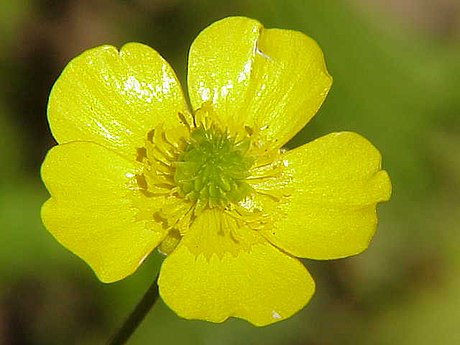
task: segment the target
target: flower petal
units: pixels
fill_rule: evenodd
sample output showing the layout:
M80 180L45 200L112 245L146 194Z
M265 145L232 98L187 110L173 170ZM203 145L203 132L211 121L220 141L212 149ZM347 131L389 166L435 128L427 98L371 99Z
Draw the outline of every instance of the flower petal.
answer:
M160 229L146 228L146 223L136 219L138 210L132 206L136 193L132 184L137 169L136 165L100 145L87 142L74 142L57 146L51 149L46 157L42 167L42 177L51 195L50 199L43 205L41 214L45 226L58 241L89 264L102 282L110 282L119 280L133 273L147 255L157 246L164 235Z
M284 187L289 195L286 200L276 205L265 200L265 209L271 209L275 213L273 226L263 230L263 234L276 246L296 256L317 259L332 259L356 254L366 249L376 229L376 203L388 200L391 193L391 184L386 171L381 170L381 157L377 149L365 139L357 134L348 132L330 134L289 152L283 157L287 166L285 171L289 179L288 185ZM254 186L261 191L264 186Z
M188 81L190 98L194 109L200 108L204 102L211 102L221 122L227 124L246 125L256 130L261 130L264 139L270 146L281 147L313 117L324 100L333 80L327 72L322 51L314 40L299 32L287 30L272 29L264 30L260 23L251 19L240 17L230 17L217 22L202 31L193 43L189 55L189 72Z
M200 319L215 322L221 322L232 316L245 319L257 326L262 326L287 318L299 310L308 302L314 291L314 282L302 263L274 247L252 230L240 228L240 236L238 240L225 233L234 225L228 223L233 220L223 213L210 210L202 213L195 221L192 227L172 254L165 259L161 269L159 281L160 293L166 304L180 316L189 319Z
M128 43L119 51L113 46L102 46L86 51L71 61L66 67L54 85L49 98L48 115L50 126L54 136L59 143L74 141L93 141L130 157L134 157L137 148L142 146L148 132L160 123L179 125L178 112L187 113L187 107L178 81L172 69L155 50L138 43Z

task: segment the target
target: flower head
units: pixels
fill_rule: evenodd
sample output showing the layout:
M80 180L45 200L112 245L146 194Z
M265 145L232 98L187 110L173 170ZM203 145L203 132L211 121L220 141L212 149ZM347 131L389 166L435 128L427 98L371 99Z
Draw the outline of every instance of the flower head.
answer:
M376 227L376 204L390 198L389 176L381 169L379 152L361 136L349 132L333 133L290 151L281 149L316 113L333 82L326 69L322 52L313 40L299 32L264 28L256 20L233 16L212 24L197 36L190 50L188 72L189 107L174 72L156 51L142 44L130 43L117 50L110 46L98 47L85 52L70 62L54 85L49 99L48 116L51 130L59 145L51 149L42 165L42 177L52 197L41 208L44 224L57 240L88 263L103 282L114 282L132 273L155 247L166 255L159 277L160 296L179 316L221 322L231 316L245 319L256 325L266 325L291 316L306 304L314 292L314 282L298 258L331 259L357 254L367 247Z

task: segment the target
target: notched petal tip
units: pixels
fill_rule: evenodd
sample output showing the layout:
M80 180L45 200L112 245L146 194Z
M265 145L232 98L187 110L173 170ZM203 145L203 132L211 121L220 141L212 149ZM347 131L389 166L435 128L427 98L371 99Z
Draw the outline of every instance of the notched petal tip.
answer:
M274 207L272 211L276 214L273 228L262 231L267 239L280 248L296 256L314 259L335 259L357 254L367 248L371 239L375 232L377 223L376 205L389 199L391 191L391 183L387 172L381 169L381 154L367 139L353 132L340 132L327 135L307 144L285 153L283 158L289 162L285 172L291 179L287 188L293 192L290 197Z
M242 231L239 242L241 247L238 253L231 253L224 245L219 249L212 245L219 239L212 240L208 237L222 237L201 227L189 231L177 247L165 260L162 266L159 279L160 294L167 305L180 316L187 319L199 319L219 323L231 317L243 319L257 326L264 326L288 318L305 306L313 295L314 289L314 282L307 270L299 260L279 250L248 229ZM213 248L220 251L210 256L205 253ZM210 233L206 236L202 236L205 231Z
M87 50L70 61L54 84L50 94L48 106L48 118L51 130L57 142L61 144L73 141L88 141L95 142L121 153L126 157L134 158L137 148L143 145L146 133L161 123L178 125L178 121L176 116L177 112L188 113L188 108L180 84L170 65L153 49L143 44L131 42L124 45L120 50L110 45L104 45Z
M52 197L42 206L41 216L46 229L65 247L88 263L102 282L111 282L119 280L133 273L148 254L160 243L164 236L160 230L147 227L145 221L137 221L136 217L139 211L134 203L137 198L136 191L129 188L138 168L137 163L130 161L98 144L87 142L73 142L53 147L46 157L42 167L42 176Z
M266 144L278 149L297 133L315 114L324 100L332 84L332 79L327 70L322 51L315 41L301 32L281 29L265 29L259 21L243 17L230 17L215 23L203 30L193 43L190 50L188 83L191 102L194 109L199 109L204 102L210 101L220 122L233 126L247 126L261 130L261 137Z
M379 187L381 196L381 199L377 201L377 203L389 201L392 195L392 191L393 189L390 177L387 171L385 170L379 170L376 174L375 178Z

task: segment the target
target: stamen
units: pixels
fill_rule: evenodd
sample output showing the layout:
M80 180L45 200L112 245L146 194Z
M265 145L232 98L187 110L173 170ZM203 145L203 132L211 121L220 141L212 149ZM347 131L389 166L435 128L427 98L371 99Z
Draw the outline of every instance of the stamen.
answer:
M188 131L192 130L191 129L190 123L188 121L183 113L179 112L178 111L177 115L179 119L179 121L187 127Z
M215 119L211 105L206 103L188 119L187 114L177 113L177 117L180 123L176 128L169 129L161 125L148 132L144 147L137 149L136 161L143 163L143 169L133 180L136 188L152 201L140 208L139 217L150 217L149 221L161 225L168 233L159 249L166 254L172 251L193 223L201 214L212 210L216 217L215 224L219 224L218 230L231 242L240 243L247 229L259 230L271 221L270 216L263 212L263 205L256 204L254 197L259 196L268 202L279 202L287 195L283 187L287 180L283 173L285 167L278 150L264 150L259 127L241 126L237 129L221 126ZM279 185L279 190L267 187L267 179Z
M136 153L136 161L141 162L146 158L146 151L145 147L140 147L142 148L137 148Z

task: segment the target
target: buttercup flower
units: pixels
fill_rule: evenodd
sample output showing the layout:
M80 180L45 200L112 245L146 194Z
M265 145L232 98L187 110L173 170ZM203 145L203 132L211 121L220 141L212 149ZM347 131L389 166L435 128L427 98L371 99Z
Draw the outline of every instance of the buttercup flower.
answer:
M51 91L48 109L50 128L59 145L50 150L42 166L42 177L52 197L42 207L42 221L57 240L88 263L102 282L114 282L132 274L155 247L165 254L158 283L161 297L170 308L184 318L221 322L231 316L245 319L256 325L266 325L289 317L305 305L314 292L314 281L298 258L335 259L357 254L367 247L376 227L376 203L389 199L391 186L387 173L381 169L381 155L365 138L350 132L333 133L290 151L281 149L313 116L325 98L332 81L326 69L322 52L314 41L300 32L264 28L258 21L241 17L230 17L214 23L199 34L190 49L188 71L189 106L172 69L155 50L138 43L128 43L118 51L113 46L102 46L89 50L72 60L64 70Z

